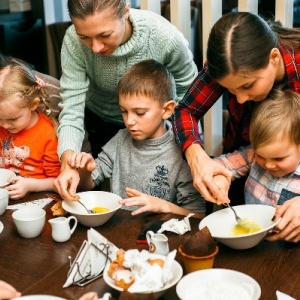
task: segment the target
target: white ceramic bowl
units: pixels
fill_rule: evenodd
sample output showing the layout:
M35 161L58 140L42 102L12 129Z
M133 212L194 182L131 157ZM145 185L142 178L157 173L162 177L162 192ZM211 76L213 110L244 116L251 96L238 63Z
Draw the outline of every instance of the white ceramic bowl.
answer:
M152 291L154 294L155 299L157 299L161 297L168 289L177 284L180 279L181 279L183 274L183 270L180 264L175 260L174 260L172 264L171 271L173 276L170 282L161 289ZM109 265L107 265L104 270L103 274L103 278L106 283L107 284L114 289L119 291L123 291L123 289L115 285L114 281L113 280L108 274ZM152 292L147 292L143 293L136 293L140 300L141 299L142 299ZM166 256L159 255L155 254L152 254L151 257L155 258L159 258L165 260Z
M3 187L7 186L8 184L7 180L12 177L16 176L16 174L12 171L7 169L1 168L0 169L0 188Z
M89 209L96 207L105 207L109 209L109 212L89 214L81 204L75 201L63 201L62 206L66 211L77 218L78 222L85 226L92 227L96 227L102 225L108 221L121 206L118 202L121 198L121 197L115 194L109 192L97 191L90 191L86 192L78 193L78 194L82 203Z
M9 192L5 189L1 189L0 187L0 215L1 215L6 211L9 201Z
M221 300L225 299L238 300L259 300L261 293L261 289L258 283L251 277L243 273L237 271L226 269L205 269L190 273L183 277L176 286L176 291L178 296L181 300L200 299L208 299Z
M262 241L262 240L267 234L279 221L273 222L271 221L275 213L275 208L267 205L254 205L247 204L245 205L234 206L238 216L242 218L247 218L261 225L261 230L254 233L247 234L236 236L232 236L231 232L236 224L237 224L235 219L234 214L230 208L221 209L209 215L202 220L199 225L199 230L206 226L208 227L213 237L218 241L234 249L247 249L255 246Z

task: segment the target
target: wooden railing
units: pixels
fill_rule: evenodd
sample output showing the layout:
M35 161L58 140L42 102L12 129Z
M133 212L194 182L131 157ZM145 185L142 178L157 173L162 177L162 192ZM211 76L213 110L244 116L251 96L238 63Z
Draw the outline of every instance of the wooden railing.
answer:
M222 152L222 134L223 130L222 113L222 99L220 98L216 104L211 108L204 118L204 129L205 149L209 154L218 155ZM184 35L191 45L191 30L190 9L191 5L189 0L170 0L171 12L171 21ZM209 32L214 23L222 16L222 0L202 0L202 25L203 30L202 34L203 38L203 58L205 61L205 56ZM58 8L56 0L44 0L46 25L56 22L69 20L66 7L67 0L61 0ZM285 26L292 27L293 21L293 0L276 0L275 11L275 19L281 21ZM238 11L249 11L255 13L258 11L258 0L238 0ZM139 0L140 8L150 10L160 14L161 4L161 0ZM138 0L131 0L136 3Z

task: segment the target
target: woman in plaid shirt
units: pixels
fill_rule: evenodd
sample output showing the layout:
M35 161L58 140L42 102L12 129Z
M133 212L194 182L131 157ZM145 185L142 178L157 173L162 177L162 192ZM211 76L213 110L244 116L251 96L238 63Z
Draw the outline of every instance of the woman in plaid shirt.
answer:
M233 12L225 15L215 23L211 31L208 42L207 60L204 66L175 110L174 123L174 130L177 142L184 153L191 169L195 186L206 200L216 203L229 201L228 197L220 192L212 180L214 175L221 174L226 176L230 183L232 174L222 166L211 159L202 147L202 141L198 128L198 121L209 110L222 94L227 93L229 118L223 142L223 152L227 153L235 150L244 145L249 145L249 126L251 114L254 104L265 99L274 86L284 86L300 94L300 29L285 28L278 22L266 22L260 16L247 12Z

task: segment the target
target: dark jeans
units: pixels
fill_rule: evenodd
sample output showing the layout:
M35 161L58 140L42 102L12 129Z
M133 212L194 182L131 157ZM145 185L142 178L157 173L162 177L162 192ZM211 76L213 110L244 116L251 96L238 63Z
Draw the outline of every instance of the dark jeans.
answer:
M88 133L91 146L91 151L94 158L96 158L101 151L103 146L121 129L126 126L117 124L105 122L98 116L87 108L85 110L85 123L86 129Z

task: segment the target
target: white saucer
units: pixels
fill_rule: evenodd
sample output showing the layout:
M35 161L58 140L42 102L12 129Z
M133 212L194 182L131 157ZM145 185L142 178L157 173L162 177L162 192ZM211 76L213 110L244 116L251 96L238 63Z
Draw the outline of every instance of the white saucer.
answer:
M243 273L237 271L226 269L203 269L205 270L196 271L188 274L181 279L177 285L176 290L178 296L181 300L198 299L204 299L225 300L229 299L258 300L261 294L261 289L258 283L251 277Z
M4 227L3 223L0 221L0 233L3 231Z

